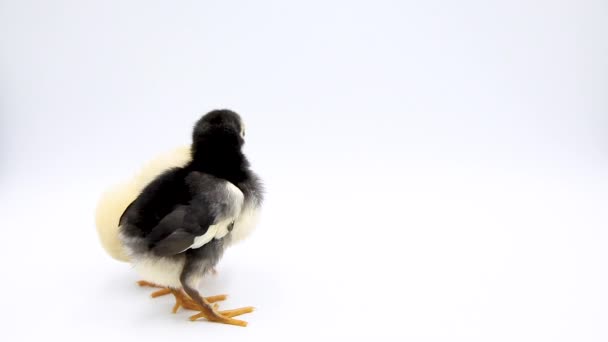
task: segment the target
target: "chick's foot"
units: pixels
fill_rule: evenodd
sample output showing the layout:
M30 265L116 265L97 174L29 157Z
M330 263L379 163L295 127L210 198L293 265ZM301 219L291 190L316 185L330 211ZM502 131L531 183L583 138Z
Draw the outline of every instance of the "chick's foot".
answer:
M146 281L142 280L137 282L138 286L156 288L160 289L151 294L152 299L169 294L173 294L175 296L176 302L172 310L173 313L176 313L180 307L190 310L196 311L200 311L199 306L182 291L162 286ZM214 296L206 297L205 300L210 303L214 303L225 300L227 297L227 295L216 295Z
M181 290L174 289L170 289L171 293L175 296L176 302L172 310L173 313L175 313L182 307L187 310L200 311L200 306L196 303L185 293ZM217 302L225 300L227 297L227 295L216 295L214 296L206 297L205 300L210 303L215 303L213 307L217 309L218 307Z
M233 317L239 316L244 314L253 312L255 308L251 307L246 307L235 309L229 310L219 311L217 305L211 305L212 303L206 299L213 297L204 297L203 299L204 305L203 306L199 305L193 301L190 303L195 305L200 313L197 314L190 317L190 321L195 321L201 318L204 318L210 321L214 322L245 327L247 326L247 322L241 320L233 319Z

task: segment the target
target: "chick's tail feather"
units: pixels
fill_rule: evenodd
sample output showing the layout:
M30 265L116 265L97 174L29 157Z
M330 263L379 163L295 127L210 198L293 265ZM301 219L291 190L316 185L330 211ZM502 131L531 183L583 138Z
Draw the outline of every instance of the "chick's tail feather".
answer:
M182 146L159 156L149 162L133 177L129 181L114 186L105 191L99 199L96 210L96 226L99 239L104 250L114 259L125 262L129 261L128 256L121 243L119 237L119 228L118 224L121 216L130 203L135 200L143 188L163 172L170 168L183 166L191 159L189 146Z
M111 257L119 261L128 262L128 257L119 239L119 227L118 222L122 214L129 204L135 199L137 192L135 184L124 183L116 185L104 192L98 202L96 210L96 226L99 239L103 248Z

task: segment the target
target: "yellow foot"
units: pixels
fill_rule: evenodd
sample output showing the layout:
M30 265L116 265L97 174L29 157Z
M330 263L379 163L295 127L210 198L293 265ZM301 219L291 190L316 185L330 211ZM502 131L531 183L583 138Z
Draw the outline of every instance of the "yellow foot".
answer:
M173 294L176 298L176 302L173 308L172 312L175 313L182 307L186 309L196 311L200 311L199 306L182 291L173 289L142 280L137 282L138 286L147 287L160 288L151 294L152 299L169 294ZM226 300L227 295L217 295L204 298L207 302L212 303L216 303L220 301Z
M194 305L198 307L199 313L190 317L190 321L195 321L201 318L204 318L210 321L215 322L245 327L246 327L248 322L244 321L231 318L248 313L254 312L254 307L246 307L235 309L230 310L218 311L218 305L211 305L207 298L203 298L206 305L202 307L193 302Z
M181 290L170 289L170 293L174 295L176 302L172 310L173 313L177 313L180 307L182 307L187 310L200 311L200 306L196 303L186 294ZM205 297L204 300L209 303L216 303L225 300L227 297L227 295L214 295L216 296ZM218 308L218 304L214 304L214 308Z

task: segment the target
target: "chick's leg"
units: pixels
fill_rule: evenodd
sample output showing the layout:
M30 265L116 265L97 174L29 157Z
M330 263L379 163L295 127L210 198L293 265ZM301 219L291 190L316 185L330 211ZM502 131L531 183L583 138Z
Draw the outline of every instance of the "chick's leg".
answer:
M233 319L233 317L248 313L253 312L254 308L252 307L245 307L237 309L222 311L218 311L217 306L208 301L207 298L201 296L198 291L184 283L184 290L190 297L192 301L190 304L195 304L195 307L200 313L190 317L190 320L194 321L200 318L204 318L210 321L233 325L241 326L243 327L247 326L247 322L241 320Z
M185 293L181 290L171 290L174 295L176 299L176 303L173 309L174 314L181 307L189 310L200 311L201 306L193 300ZM231 310L219 311L220 314L229 318L252 312L253 308L248 307L244 308L236 309ZM213 309L218 310L219 305L215 302L226 299L226 295L217 295L215 296L205 297L204 299L211 304L213 304Z
M179 310L180 306L188 310L200 311L199 309L199 305L195 302L186 294L180 289L170 289L170 292L175 296L176 302L173 308L172 312L175 313ZM205 300L212 304L226 299L228 295L218 295L214 296L206 297ZM218 304L214 304L214 308L218 308Z
M195 303L186 295L180 290L177 290L155 284L147 281L142 280L137 282L139 286L146 287L151 287L160 289L151 294L151 298L155 298L169 294L173 294L175 296L176 302L173 308L172 312L175 313L179 310L180 307L184 307L185 309L199 311L197 303ZM227 297L227 295L218 295L205 298L209 303L214 303L225 300Z
M247 322L231 318L248 313L253 312L254 308L250 306L231 310L219 311L217 305L212 305L206 298L201 296L195 289L188 287L184 287L185 292L189 295L196 306L196 309L201 312L190 317L190 321L195 321L200 318L204 318L210 321L215 322L233 325L237 325L243 327L247 327Z

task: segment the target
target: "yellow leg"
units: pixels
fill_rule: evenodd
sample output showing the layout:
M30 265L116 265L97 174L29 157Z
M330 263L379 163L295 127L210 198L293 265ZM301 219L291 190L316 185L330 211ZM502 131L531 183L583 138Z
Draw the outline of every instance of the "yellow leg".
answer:
M199 305L194 302L190 297L181 290L177 290L171 289L170 292L174 295L176 299L176 303L173 309L173 313L175 313L182 307L187 310L200 311ZM227 295L216 295L214 296L206 297L205 300L210 303L214 303L214 308L217 308L218 306L217 302L225 300L227 297Z
M245 307L231 310L221 311L217 311L217 306L213 305L213 306L203 297L204 306L199 306L199 313L190 317L190 321L195 321L201 318L204 318L210 321L215 322L245 327L246 327L248 322L244 321L231 318L244 314L249 313L254 311L254 307Z
M217 302L225 300L228 295L218 295L207 297L202 297L204 306L201 306L180 289L173 289L165 287L146 281L137 281L138 285L144 287L151 287L160 289L150 295L155 298L169 294L173 294L176 300L175 304L172 309L172 313L177 313L180 307L188 310L199 311L199 313L190 317L190 320L193 321L204 318L210 321L244 327L247 326L247 322L241 320L233 319L234 317L253 312L254 307L246 307L229 310L220 311Z
M137 285L144 287L151 287L160 289L151 294L151 298L155 298L169 294L174 294L176 299L176 303L173 309L173 313L176 313L181 306L189 310L200 311L198 304L194 303L187 295L180 290L176 290L166 287L161 286L147 281L137 281ZM227 295L217 295L213 296L207 297L204 299L210 303L215 303L221 301L226 300Z

